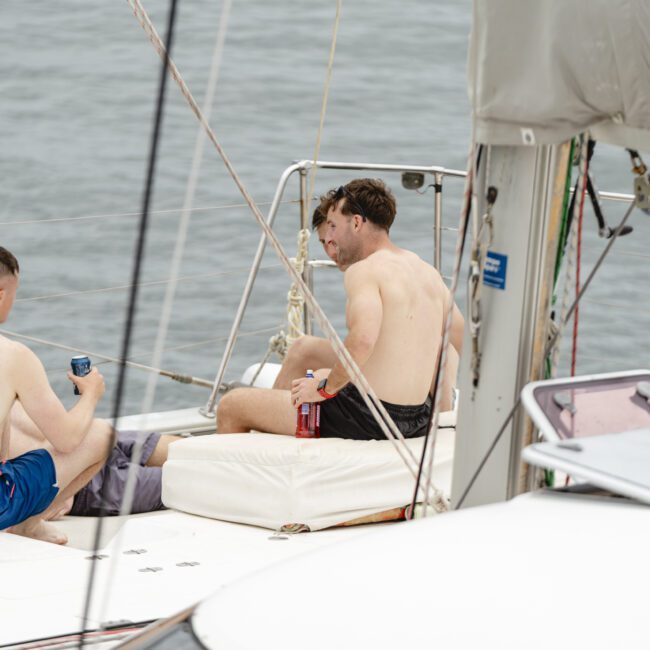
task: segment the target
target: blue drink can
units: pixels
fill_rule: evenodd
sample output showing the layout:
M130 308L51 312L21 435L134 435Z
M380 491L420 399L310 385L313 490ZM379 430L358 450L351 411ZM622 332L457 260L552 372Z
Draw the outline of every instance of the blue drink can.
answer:
M84 355L78 355L71 358L71 367L72 373L76 376L85 376L90 372L91 368L91 362L88 356ZM75 385L74 390L74 394L79 395L80 393L77 387Z

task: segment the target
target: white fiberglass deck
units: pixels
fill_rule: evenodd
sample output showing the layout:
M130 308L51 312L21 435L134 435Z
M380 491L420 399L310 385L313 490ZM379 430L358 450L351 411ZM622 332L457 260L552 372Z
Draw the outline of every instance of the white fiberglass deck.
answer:
M342 528L275 538L271 531L254 527L217 521L170 510L124 518L105 519L105 540L99 554L107 556L97 562L94 595L88 628L98 628L103 623L119 621L139 622L169 616L198 601L230 581L286 558L367 531L368 527ZM0 572L3 588L0 592L2 623L0 627L0 646L80 631L91 559L90 558L96 519L69 517L57 523L71 537L68 546L58 546L0 532Z

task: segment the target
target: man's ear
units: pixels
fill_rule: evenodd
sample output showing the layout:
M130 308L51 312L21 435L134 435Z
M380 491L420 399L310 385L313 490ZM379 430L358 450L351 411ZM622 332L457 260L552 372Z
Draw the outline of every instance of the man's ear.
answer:
M353 218L353 222L354 230L356 231L360 230L361 226L363 223L363 218L359 215L354 213Z

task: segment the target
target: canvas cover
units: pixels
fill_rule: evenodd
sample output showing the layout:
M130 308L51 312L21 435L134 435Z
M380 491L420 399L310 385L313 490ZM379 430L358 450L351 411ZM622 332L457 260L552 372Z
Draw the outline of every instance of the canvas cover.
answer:
M199 436L176 442L169 447L169 457L163 468L162 500L166 507L220 520L254 525L276 530L290 524L306 525L314 531L410 504L413 495L414 479L389 440L362 441L336 438L309 440L286 436L260 433L242 434L218 434ZM434 483L449 496L455 429L449 426L438 431L434 463ZM405 441L419 459L422 448L423 437ZM454 413L447 413L442 424L448 424Z
M650 1L639 0L474 0L473 28L470 43L468 85L475 118L475 140L480 143L503 145L529 145L558 144L589 128L596 139L631 148L650 150Z

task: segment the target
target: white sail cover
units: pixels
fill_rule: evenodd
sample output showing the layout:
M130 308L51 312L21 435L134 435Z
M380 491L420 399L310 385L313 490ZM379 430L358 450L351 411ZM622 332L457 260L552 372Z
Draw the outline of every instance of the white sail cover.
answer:
M650 150L650 2L645 0L474 0L474 19L470 45L468 82L475 120L475 140L484 144L518 145L558 144L589 128L596 139L631 148Z

